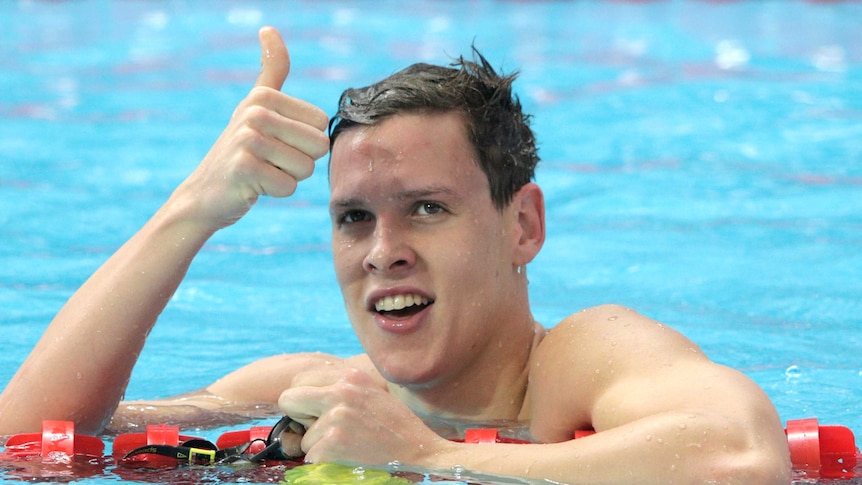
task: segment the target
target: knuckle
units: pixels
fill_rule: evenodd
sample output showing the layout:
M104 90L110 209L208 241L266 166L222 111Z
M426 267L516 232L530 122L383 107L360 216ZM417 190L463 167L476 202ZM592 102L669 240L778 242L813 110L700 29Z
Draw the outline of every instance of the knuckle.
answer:
M269 195L275 197L287 197L295 193L296 187L297 189L297 184L295 180L291 179L285 183L280 186L277 190L272 190Z
M287 408L292 404L292 394L291 389L287 389L282 391L278 398L277 403L278 407L283 411Z
M246 151L255 152L265 143L265 136L252 126L245 126L236 131L236 140L239 146L244 147ZM245 158L240 159L245 161Z
M342 381L349 384L359 384L363 382L366 375L364 372L358 369L350 367L342 369Z
M330 411L330 417L331 423L349 423L355 418L353 410L347 406L335 406ZM341 430L341 426L330 426L330 432L337 433Z
M300 163L298 163L294 175L297 180L304 180L308 178L313 174L314 168L314 160L305 160Z
M328 153L329 149L329 138L324 132L320 132L315 141L313 145L312 153L310 154L314 160L318 159L324 156Z
M271 113L269 109L259 104L252 104L244 110L246 124L257 126L261 126L265 123L268 122L271 117Z
M327 114L323 111L319 109L315 109L311 115L311 124L316 128L322 131L326 130L329 124L329 118Z
M266 86L256 86L251 89L249 93L246 97L246 101L247 101L253 104L259 104L266 101L271 98L272 94L275 91L271 88Z

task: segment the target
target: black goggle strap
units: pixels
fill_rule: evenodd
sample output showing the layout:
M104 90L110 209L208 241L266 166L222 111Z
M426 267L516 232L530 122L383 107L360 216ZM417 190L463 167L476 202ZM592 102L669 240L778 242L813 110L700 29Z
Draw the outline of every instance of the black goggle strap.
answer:
M137 448L125 455L124 460L140 455L158 455L176 459L180 461L186 461L191 464L210 464L214 463L223 457L224 450L218 450L211 442L204 440L189 440L177 446L163 445L148 445Z
M249 461L256 463L265 460L287 460L298 457L287 456L283 451L281 436L284 432L289 431L302 436L306 430L302 424L294 420L288 416L283 416L272 429L269 434L266 441L266 447L260 452L250 457Z

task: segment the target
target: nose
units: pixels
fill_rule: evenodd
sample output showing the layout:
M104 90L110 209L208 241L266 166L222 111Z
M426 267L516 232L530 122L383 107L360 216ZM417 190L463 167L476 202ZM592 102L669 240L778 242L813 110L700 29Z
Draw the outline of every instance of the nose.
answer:
M372 244L363 261L363 267L368 272L389 275L408 269L414 265L416 260L416 254L412 249L403 230L378 219L372 238Z

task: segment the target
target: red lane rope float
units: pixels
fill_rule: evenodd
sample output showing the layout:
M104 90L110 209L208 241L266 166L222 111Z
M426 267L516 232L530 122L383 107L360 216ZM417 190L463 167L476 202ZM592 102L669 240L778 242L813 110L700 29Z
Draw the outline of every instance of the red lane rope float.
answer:
M240 446L245 443L251 443L248 449L248 453L255 454L260 453L265 448L267 440L274 426L254 426L249 429L226 432L219 436L216 442L217 447L221 449Z
M287 431L292 421L285 416L276 426L255 426L245 430L231 431L222 434L213 446L216 450L201 449L188 443L206 442L201 438L179 434L179 426L167 425L149 425L145 433L129 433L118 435L113 442L112 456L119 463L152 466L177 466L177 457L162 456L157 453L135 451L145 447L162 447L177 448L183 445L200 453L221 453L232 448L242 448L243 455L267 454L261 459L288 459L275 455L271 457L268 448L278 447L281 431ZM816 418L788 420L785 430L793 469L803 473L810 478L850 478L855 476L854 469L862 459L851 430L844 426L821 426ZM73 423L68 421L44 420L41 433L16 434L10 437L0 458L5 460L41 458L42 463L56 463L76 457L100 458L104 457L104 442L98 437L76 434ZM466 431L463 443L530 443L525 440L503 437L494 428L473 428ZM574 433L574 438L578 440L596 433L592 430L579 430ZM196 462L190 456L189 463ZM208 463L214 462L211 456ZM277 426L278 432L272 433Z
M74 423L69 421L45 420L42 424L42 432L12 435L6 443L4 455L15 458L24 458L40 456L43 462L56 462L70 459L75 456L98 458L103 457L105 444L98 437L76 434L74 430Z
M785 433L787 437L793 469L804 472L809 478L850 478L854 476L854 469L858 461L859 453L853 433L849 428L842 426L821 426L816 418L789 420L785 429Z

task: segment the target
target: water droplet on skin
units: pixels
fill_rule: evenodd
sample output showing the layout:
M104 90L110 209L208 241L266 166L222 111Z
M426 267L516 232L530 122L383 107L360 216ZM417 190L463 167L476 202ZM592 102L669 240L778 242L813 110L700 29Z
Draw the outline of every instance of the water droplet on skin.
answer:
M76 372L76 378L77 380L81 380L82 379L82 375L79 371L77 374Z
M608 321L614 321L618 319L618 317L616 316L612 316L608 318Z
M680 423L679 425L679 429L681 430L685 430L687 427L688 426L684 423Z
M652 439L652 435L649 434L645 436L645 441L650 442Z

